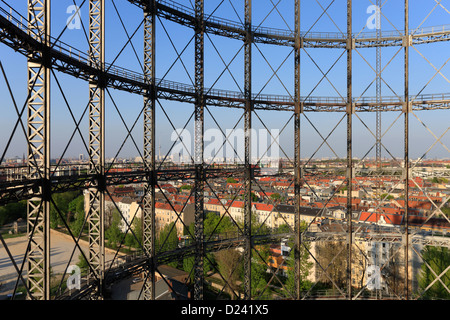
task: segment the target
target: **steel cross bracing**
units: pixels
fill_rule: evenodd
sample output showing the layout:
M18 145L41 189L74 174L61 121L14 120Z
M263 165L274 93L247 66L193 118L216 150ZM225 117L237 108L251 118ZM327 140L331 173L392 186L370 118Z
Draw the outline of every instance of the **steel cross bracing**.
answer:
M106 87L112 88L138 94L144 95L147 89L144 75L136 72L105 63L105 71L98 70L90 65L88 55L60 41L52 42L52 48L49 53L53 63L53 68L85 80L89 81L92 74L102 73ZM2 42L25 55L34 54L43 50L42 44L28 35L26 26L21 22L21 18L7 10L0 8L0 23L2 35ZM157 98L195 104L195 88L191 85L166 80L160 81L156 78L157 88ZM377 97L368 97L352 98L356 112L375 112L377 106L381 105L384 111L401 111L405 101L396 96L383 96L377 104ZM205 100L207 105L245 109L245 96L240 92L218 89L205 89ZM295 101L290 95L252 94L252 99L255 110L265 110L294 111ZM339 97L301 97L301 106L305 112L346 112L346 103ZM410 97L412 109L417 111L424 110L449 109L450 105L450 93L438 93L436 94L422 94ZM404 43L410 43L406 39Z
M105 280L107 284L111 284L131 276L133 273L147 269L148 260L145 255L138 255L133 257L133 260L113 270L114 276L110 276ZM355 235L354 240L357 241L402 244L405 240L403 235L390 233L384 234L373 234L361 233ZM232 248L243 248L246 239L242 237L228 237L221 240L211 241L205 244L207 252L215 252ZM195 255L195 245L172 251L165 252L158 255L155 264L157 266L162 265L181 258ZM346 241L346 237L335 233L319 232L321 233L305 232L301 234L304 242L309 243L315 242L330 243L338 241ZM446 238L442 237L422 236L413 236L411 243L413 245L426 245L450 248L450 241ZM96 288L86 282L84 286L78 291L60 296L58 300L76 300L91 295ZM293 237L291 233L287 234L279 234L268 237L254 236L254 242L256 245L269 243L285 238Z
M28 284L29 292L33 293L27 297L30 299L43 299L47 300L51 297L49 284L50 280L50 223L49 219L50 205L49 199L50 195L50 121L50 60L47 54L48 50L39 52L38 57L30 56L28 60L28 111L27 115L28 121L27 137L28 141L28 179L41 179L39 189L34 193L34 197L28 200L27 232L30 243L30 250L27 256ZM45 0L28 2L28 28L33 37L48 47L50 39L50 0Z
M189 167L181 168L174 166L170 166L163 168L156 168L148 178L149 172L146 168L134 165L129 172L121 173L106 172L105 175L106 186L110 186L126 184L135 182L140 183L147 181L154 175L157 181L170 181L184 178L189 179L194 179L195 175L195 167ZM3 183L0 184L0 193L1 191L0 205L31 199L40 190L42 182L40 178L28 179L23 175L22 180ZM71 169L66 172L57 176L51 176L50 183L51 193L58 193L83 189L87 189L89 184L94 183L98 175L94 174L75 174ZM239 174L244 171L243 167L239 165L231 165L219 169L215 168L205 168L205 178L212 179L220 177L224 177L235 174ZM50 166L52 173L54 166Z
M244 113L245 155L245 173L244 192L245 196L244 203L244 228L243 232L245 237L244 244L243 262L244 274L243 285L244 289L244 299L251 299L251 269L252 251L251 226L252 204L251 195L252 191L251 152L251 134L252 122L253 104L251 99L252 91L252 44L253 40L252 25L252 0L245 0L244 16L244 20L246 34L244 42L244 83L245 109Z
M136 272L146 271L148 267L148 257L144 254L138 254L132 257L132 260L122 265L110 270L109 274L105 280L105 285L110 285L115 283L130 276ZM228 249L243 248L245 244L245 237L234 234L223 236L219 235L220 239L209 241L205 243L205 251L210 253ZM186 257L195 256L196 252L196 244L184 247L176 250L159 253L155 258L154 263L156 267L172 262L178 259L182 259ZM94 286L90 285L85 280L82 288L71 293L67 293L58 297L58 300L77 300L85 297L89 297L96 289ZM253 236L254 245L269 244L278 241L282 238L286 238L292 236L292 234L275 234L266 236ZM330 241L331 237L327 237L326 241Z
M346 48L348 35L340 32L309 32L305 37L303 33L300 33L300 42L302 47L317 48ZM402 46L404 39L404 34L399 34L399 31L383 31L380 39L376 32L371 32L352 34L356 48L364 48L382 46ZM195 13L193 9L174 1L165 0L157 2L157 14L165 18L186 26L193 27L195 24ZM207 32L232 38L244 41L246 37L246 30L241 23L220 17L208 16L205 26ZM291 30L286 30L257 26L253 26L251 30L254 36L254 41L258 43L263 43L290 46L295 47L295 33ZM439 41L448 41L450 34L450 25L445 25L435 27L423 28L412 33L412 38L413 44L418 44L429 43ZM127 0L130 2L139 6L145 6L145 0Z
M204 84L204 0L196 0L195 3L195 50L195 97L195 112L194 153L194 159L196 175L194 186L195 214L194 220L195 228L194 232L195 244L194 279L194 299L203 301L204 269L205 250L204 245L204 188L205 184L204 165L204 113L205 107Z
M144 76L149 89L144 97L144 155L145 171L149 173L146 177L145 193L143 199L143 216L142 220L143 226L143 246L149 257L149 265L146 270L143 292L143 298L146 300L154 300L156 296L155 293L155 285L156 279L155 264L156 248L155 241L156 237L155 214L155 196L156 184L159 178L155 174L156 165L155 158L156 147L155 132L155 116L156 102L155 79L155 60L156 62L155 47L156 43L155 38L156 32L155 28L156 22L155 9L155 1L149 1L144 10Z
M382 65L382 61L381 54L382 56L382 51L381 47L376 47L376 71L377 75L376 86L376 94L377 102L379 103L381 99L382 95L382 83L381 79ZM377 168L381 169L381 161L382 156L381 149L381 130L382 126L381 122L382 114L379 109L376 113L376 141L377 139L376 148L376 154ZM376 16L377 39L381 39L381 13L382 7L381 0L377 0L377 6L380 11Z
M90 165L89 172L97 177L88 190L89 194L89 210L88 214L89 236L89 264L92 268L90 278L99 280L98 287L98 295L102 296L103 286L103 273L105 260L104 235L104 228L105 192L106 184L104 180L105 174L105 97L104 79L101 73L97 75L92 74L89 84L89 95L90 99L89 108L89 153ZM104 0L89 1L89 61L91 66L100 71L104 71L105 53L105 5Z
M301 228L301 223L299 215L299 209L302 201L301 194L301 188L302 170L300 160L301 162L301 109L300 94L301 72L301 56L300 35L301 21L300 0L296 0L294 9L295 19L295 30L296 38L294 64L294 91L295 102L294 135L294 165L295 169L294 176L295 182L294 186L295 190L295 200L296 212L294 226L294 231L295 235L299 235L294 239L295 244L294 251L295 262L294 267L294 274L296 286L296 299L300 299L300 282L301 274L300 257L302 245Z
M353 32L352 19L353 18L352 11L352 0L347 0L347 44L346 48L347 54L347 108L346 112L347 124L347 150L346 173L347 199L346 207L347 227L348 227L347 234L347 243L348 251L346 272L347 290L346 296L348 299L352 299L352 278L353 274L352 261L353 250L352 252L353 236L352 205L353 177L354 175L353 152L353 131L353 106L352 102L353 92L353 40L351 36Z
M255 175L251 167L250 132L252 128L252 116L256 110L281 110L294 112L295 136L294 182L297 212L294 231L296 258L307 241L344 240L350 249L356 240L391 242L405 241L405 257L410 243L432 244L439 246L448 246L444 238L409 236L408 216L409 156L408 152L409 116L417 110L448 109L450 95L409 96L408 48L420 43L448 40L447 28L417 31L410 36L379 34L374 36L367 34L354 37L352 29L352 0L347 0L347 33L340 36L317 34L310 38L300 37L300 0L295 1L295 34L268 28L255 28L252 24L252 0L245 1L245 25L233 23L224 19L204 15L203 0L196 0L194 10L170 1L130 1L144 8L144 75L106 64L104 56L104 1L89 1L89 37L90 51L87 55L50 37L50 1L29 1L28 25L24 25L15 12L2 9L0 15L1 41L28 57L29 75L28 158L29 174L25 180L0 184L1 204L27 198L30 210L28 217L31 248L28 254L28 265L33 275L28 277L29 285L27 289L30 298L49 299L49 243L48 212L52 193L84 188L89 191L89 248L90 281L85 292L87 297L102 297L104 287L112 282L110 272L105 273L103 223L105 186L142 181L146 187L143 199L144 216L143 223L144 235L142 260L131 264L122 276L141 267L145 269L146 283L142 291L145 299L155 299L154 283L158 265L188 255L194 255L194 299L203 299L203 263L205 253L232 247L242 247L244 252L244 299L252 299L251 262L258 254L254 244L275 241L271 235L259 237L251 233L251 192ZM359 112L378 112L380 104L384 111L401 111L405 117L405 163L402 179L405 183L406 205L406 231L399 236L380 234L360 237L358 232L353 232L352 215L347 215L346 222L348 229L341 240L338 235L313 234L301 232L298 207L301 203L300 186L307 181L300 159L300 119L309 111L342 112L347 120L347 160L346 164L347 212L352 212L353 178L356 172L352 157L353 118ZM49 153L49 78L51 68L88 81L90 94L89 105L89 149L90 167L86 175L52 177ZM125 174L107 173L104 155L104 94L108 87L141 94L144 98L144 166ZM190 178L195 181L195 241L193 246L157 255L155 251L154 193L157 182ZM195 143L194 166L183 169L155 169L155 105L159 98L195 104ZM400 45L405 48L405 94L403 98L396 97L354 98L352 92L352 53L363 45L369 47ZM209 179L242 175L245 182L245 222L240 237L205 242L203 231L203 190ZM245 165L216 170L204 167L203 150L204 108L208 105L240 108L244 110L245 133ZM162 17L193 28L195 33L195 82L193 86L155 78L155 16ZM303 100L300 94L300 49L319 46L343 48L347 54L347 99L312 97ZM204 88L204 33L217 34L242 40L245 48L245 93ZM292 46L295 51L295 95L291 96L253 94L251 83L252 47L258 43L266 43ZM347 279L347 290L338 289L348 298L352 299L351 266L353 250L348 252ZM409 35L408 0L405 0L405 34ZM299 266L296 260L295 275L297 288L295 298L299 298ZM289 237L291 233L273 237ZM441 207L436 207L435 213L441 211Z

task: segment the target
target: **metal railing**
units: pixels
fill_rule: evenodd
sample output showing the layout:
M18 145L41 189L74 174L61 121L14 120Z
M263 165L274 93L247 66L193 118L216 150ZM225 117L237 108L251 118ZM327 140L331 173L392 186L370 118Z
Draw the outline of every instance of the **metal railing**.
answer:
M259 35L264 35L270 38L284 38L294 41L295 36L295 32L291 30L261 26L253 26L252 31ZM204 17L205 21L216 25L223 29L234 29L241 33L245 33L244 27L242 23L228 19L205 14ZM346 41L348 37L348 34L343 32L301 32L300 37L308 39L337 40ZM411 29L410 34L414 37L426 36L436 34L450 33L450 25L443 25L441 26L434 26ZM194 9L181 4L175 1L165 0L160 0L159 3L167 7L191 17L194 19L195 15ZM385 39L399 39L403 37L406 31L402 30L388 30L381 33L381 42ZM361 32L359 33L353 33L351 37L357 40L377 39L377 32Z
M79 62L94 68L99 68L93 64L88 53L77 49L57 39L51 37L51 47L55 51ZM105 62L101 69L109 75L122 78L128 81L137 82L142 84L146 83L144 75L134 71ZM21 15L6 3L2 2L0 9L0 16L2 16L25 33L29 34L28 23L26 18ZM191 85L164 79L156 79L156 84L159 89L164 91L179 92L183 94L195 96L195 87ZM205 88L204 91L206 98L232 99L236 101L246 101L243 92L210 88ZM253 93L252 97L255 102L274 104L293 104L294 100L292 96L288 95L266 94L264 93L258 94ZM352 102L358 105L366 105L379 103L381 105L387 105L391 104L400 105L404 102L401 97L395 96L383 96L380 101L375 97L364 97L354 98ZM300 101L305 104L330 105L340 106L346 104L346 100L341 97L327 97L310 96L306 97L300 97ZM442 94L435 94L411 95L410 100L415 104L421 104L425 102L436 101L450 101L450 93L444 93ZM450 25L445 25L436 27L425 27L414 33L414 35L435 33L450 32ZM172 1L164 0L159 2L174 9L179 10L188 14L193 14L193 10L187 7ZM308 33L311 37L315 37L331 39L346 38L345 34L339 33L328 33ZM280 36L286 36L291 31L284 32L280 29L262 27L258 27L258 30ZM373 33L364 33L362 37L369 38ZM394 33L400 33L398 31L385 33L391 35ZM217 19L217 21L228 21L227 19ZM34 39L39 39L36 33ZM7 5L6 9L1 6ZM209 16L208 19L214 18ZM235 27L239 24L235 23Z

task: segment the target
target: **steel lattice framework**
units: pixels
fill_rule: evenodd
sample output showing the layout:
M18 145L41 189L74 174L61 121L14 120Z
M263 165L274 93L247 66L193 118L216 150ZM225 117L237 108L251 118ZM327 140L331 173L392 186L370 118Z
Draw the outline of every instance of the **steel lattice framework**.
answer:
M15 291L19 282L23 282L29 299L52 300L50 284L50 208L56 205L52 195L73 190L83 190L87 195L86 221L88 228L88 253L84 254L88 265L88 276L80 291L60 293L55 299L103 299L107 287L137 271L145 275L140 298L148 300L156 299L156 284L160 265L193 256L193 299L205 299L205 264L210 258L209 253L236 248L240 249L243 273L241 292L236 292L225 275L219 274L225 284L236 297L248 300L256 298L252 288L252 263L258 259L269 265L258 251L258 246L277 242L287 238L293 239L294 261L292 265L295 288L289 298L296 299L309 298L301 292L302 270L302 256L307 252L343 299L357 299L362 293L354 288L352 263L363 251L358 242L380 242L400 244L394 255L402 257L404 276L404 290L395 296L400 299L411 299L410 258L416 244L450 247L447 237L420 237L413 233L410 224L410 187L419 187L410 174L415 167L410 158L410 119L417 111L446 110L450 109L450 93L410 95L410 50L416 46L450 41L450 28L446 26L411 30L409 20L409 0L404 0L404 27L399 32L353 33L353 0L346 0L346 33L301 32L301 0L293 1L294 30L285 30L256 26L252 14L255 2L244 0L244 20L240 23L206 14L204 0L193 0L192 8L169 0L128 0L143 11L143 73L137 73L106 62L105 32L105 7L110 2L103 0L89 0L89 49L86 53L60 41L50 33L50 0L27 0L28 16L24 17L3 1L0 7L0 41L28 59L27 116L26 135L28 152L25 178L0 181L0 205L27 200L27 224L26 281L24 268L19 268L1 235L1 241L18 274ZM395 170L397 182L404 185L404 224L394 233L368 232L354 221L353 192L360 187L357 178L361 173L355 163L353 147L355 121L362 120L359 115L367 112L376 114L376 133L370 132L376 140L377 168L372 176L380 179L382 141L381 112L399 112L404 122L404 141L403 160ZM294 222L289 232L261 234L255 231L252 198L253 191L265 193L256 178L261 176L252 160L252 129L260 111L281 111L291 113L294 124L292 174ZM340 185L346 188L345 218L340 222L344 232L314 232L302 226L302 189L311 188L309 178L322 175L320 169L311 169L311 159L303 161L301 157L303 121L309 122L316 129L307 116L311 113L334 113L339 115L346 128L346 156L343 167L339 168L345 178ZM78 175L54 175L59 165L50 164L50 82L55 70L82 80L89 84L88 115L89 119L88 168ZM110 196L108 186L125 185L138 182L143 185L142 205L142 241L139 245L141 255L112 272L105 260L105 199ZM142 164L126 172L112 172L105 155L105 100L111 88L143 97L143 133ZM157 244L155 196L162 182L187 179L193 182L190 196L194 198L194 226L191 245L167 252L158 252ZM156 162L156 112L160 100L175 101L194 106L194 152L190 166L168 167ZM156 26L160 18L194 30L194 80L192 85L157 78L156 42ZM216 167L205 162L205 115L210 112L208 107L221 107L242 112L245 138L243 163ZM302 53L314 48L342 50L346 57L346 97L301 97ZM210 181L231 176L243 179L243 223L233 235L213 237L205 234L205 190L213 190ZM243 43L243 92L205 87L205 40L211 35L229 38ZM252 76L254 68L253 49L262 44L293 49L293 95L266 94L254 91ZM403 51L404 95L392 97L381 95L382 71L381 49L391 47ZM362 47L377 50L375 73L376 97L354 97L354 56ZM333 243L337 241L345 244L336 255L344 254L346 260L344 288L328 274L331 262L326 266L307 244L317 242ZM447 195L440 205L427 196L433 205L431 217L441 215L450 223L441 210L449 199ZM65 222L69 235L80 250L80 235L73 234ZM182 224L181 214L161 191ZM440 282L448 268L440 274L436 274L434 282ZM324 143L336 154L322 134L318 132ZM131 224L127 224L127 232L134 234ZM278 277L274 273L266 287ZM224 211L229 215L230 207L223 206ZM328 76L321 70L323 80ZM124 218L116 202L115 207ZM332 202L333 194L325 203ZM275 77L278 72L271 67ZM439 144L441 139L433 134Z

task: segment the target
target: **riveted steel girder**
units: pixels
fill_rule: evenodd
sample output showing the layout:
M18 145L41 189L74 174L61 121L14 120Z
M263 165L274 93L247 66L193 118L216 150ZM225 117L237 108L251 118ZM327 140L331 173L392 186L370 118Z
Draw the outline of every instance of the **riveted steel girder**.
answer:
M28 56L28 103L27 132L28 154L27 160L28 170L28 179L38 179L39 187L33 198L29 199L27 203L27 233L30 245L26 255L28 276L28 291L31 295L28 299L46 300L50 299L50 202L51 197L49 180L50 176L50 67L47 49L34 56ZM28 0L28 33L42 43L49 44L50 28L50 0Z
M243 231L245 240L244 245L243 259L244 277L244 300L251 300L251 267L252 245L251 225L252 203L252 183L251 154L251 142L252 120L253 107L252 94L252 45L253 41L252 24L252 0L245 0L245 25L246 35L244 43L244 91L245 99L244 122L245 144L245 178L244 183L245 187L244 212L244 224Z
M295 286L295 298L300 300L300 288L301 278L300 274L301 266L300 254L301 250L301 223L300 216L301 194L301 139L301 103L300 99L301 89L300 91L301 63L300 33L301 17L301 0L295 0L294 8L295 20L296 45L294 50L294 89L295 99L294 134L294 177L295 181L294 185L295 199L295 226L294 224L295 242L294 254L295 260L294 266Z
M195 210L194 224L195 250L196 251L194 265L194 300L203 300L204 268L204 259L205 255L204 240L204 187L205 183L204 178L204 109L205 105L204 88L204 0L195 0L195 9L196 27L194 28L195 34L194 36L195 40L195 92L196 96L195 100L194 145L194 157L196 176L194 188Z
M30 248L27 253L28 281L30 298L50 299L49 222L49 206L52 193L72 189L85 189L88 195L90 279L95 281L92 297L101 295L106 281L104 277L104 233L103 229L104 195L106 185L141 182L145 185L143 231L144 235L143 246L146 255L141 263L147 270L150 280L144 290L145 299L155 299L154 274L157 264L191 255L195 255L194 274L194 299L203 299L203 261L206 251L243 247L244 276L243 280L244 298L251 299L251 261L253 246L259 239L251 233L251 192L253 176L251 154L252 113L255 109L294 111L294 147L295 203L296 207L295 226L296 262L295 267L296 297L299 298L300 271L299 248L308 235L300 231L300 213L302 172L300 157L300 120L303 112L343 112L347 119L347 210L346 233L342 235L330 234L310 235L310 239L327 237L328 241L347 240L348 249L347 280L347 298L352 299L352 260L354 240L363 238L352 230L352 201L353 179L356 172L353 161L353 117L356 112L404 111L404 160L403 175L405 202L405 228L400 236L370 235L370 241L402 241L405 247L406 300L410 297L409 258L411 244L424 241L409 235L410 160L409 155L409 117L414 111L449 107L450 99L449 95L413 97L409 96L409 49L420 36L393 38L393 43L401 39L404 50L405 89L403 98L394 99L382 98L378 89L376 98L356 99L352 97L353 75L353 53L360 42L352 37L352 0L347 0L347 34L341 39L333 41L319 37L320 41L337 44L347 51L347 97L342 99L317 97L303 101L300 94L300 51L306 43L300 32L300 0L295 0L295 36L275 35L274 31L262 28L259 34L253 30L251 14L252 0L245 0L245 27L235 32L244 43L245 53L244 94L222 90L204 90L204 34L215 28L228 35L234 32L229 24L226 28L212 17L206 23L204 13L204 0L196 0L193 16L188 10L181 15L181 7L164 8L154 0L147 0L144 12L144 74L142 75L116 67L106 70L104 42L104 0L90 1L89 54L77 56L57 44L51 48L50 27L50 0L29 0L26 32L0 15L0 40L28 55L28 93L27 136L28 150L26 182L0 183L1 204L15 197L28 200L28 233ZM203 230L204 208L204 188L206 179L226 176L225 171L212 172L205 169L203 156L204 108L208 104L242 109L244 113L245 139L245 179L244 224L243 233L235 237L205 244ZM71 74L89 81L90 100L89 109L89 171L84 176L54 178L50 175L50 72L52 68ZM141 94L144 98L144 166L138 170L121 174L105 174L105 102L104 91L107 86ZM155 186L158 180L194 179L195 214L194 246L155 256ZM191 103L195 105L195 162L189 170L155 170L155 102L158 97ZM195 29L195 82L193 86L163 80L156 88L155 65L155 16L177 14L179 23L183 19ZM257 101L252 93L252 45L256 42L264 42L269 39L293 44L295 53L294 64L295 97L272 95L259 95ZM409 1L405 0L405 34L409 34ZM375 40L370 40L374 46L386 41L379 32ZM141 266L139 261L126 271L135 270ZM430 243L440 243L435 239L429 239ZM377 61L378 78L381 69Z
M143 215L142 219L143 227L143 247L149 259L146 274L143 291L143 300L155 300L155 258L156 254L155 201L155 189L157 177L155 173L155 154L156 150L155 129L156 88L155 84L156 62L155 49L156 41L156 29L155 0L150 0L144 10L144 77L147 84L147 91L144 97L144 162L146 175L143 202Z
M90 163L89 173L97 176L88 190L88 204L89 250L88 262L90 266L90 279L97 281L97 291L93 298L102 297L103 293L103 284L105 257L104 238L104 202L106 185L105 176L105 147L104 143L105 135L105 93L104 80L102 74L104 70L105 52L105 5L104 0L89 0L89 65L99 71L91 75L89 83L89 165Z

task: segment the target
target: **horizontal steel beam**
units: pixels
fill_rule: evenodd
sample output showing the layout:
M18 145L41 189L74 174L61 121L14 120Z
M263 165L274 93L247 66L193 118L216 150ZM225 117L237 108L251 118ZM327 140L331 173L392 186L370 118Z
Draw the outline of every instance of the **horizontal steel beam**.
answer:
M81 79L89 81L92 74L101 74L106 80L107 87L141 95L145 95L148 89L148 85L143 74L108 64L103 68L107 71L99 70L91 66L87 54L59 41L52 43L52 48L49 52L54 69ZM5 11L0 11L0 41L26 56L32 55L39 59L39 52L46 50L45 45L27 34L26 24L15 18ZM185 102L193 105L195 101L195 90L194 86L166 80L162 81L157 79L157 99ZM245 97L239 92L226 90L205 88L205 97L206 105L212 106L245 109ZM347 102L339 97L312 97L304 98L300 97L303 112L346 112ZM287 95L255 94L252 96L255 110L289 111L294 113L295 103L292 97ZM383 97L378 104L375 97L354 98L355 112L377 112L381 106L383 112L396 111L401 111L404 103L399 97ZM410 98L413 111L427 110L450 109L450 93L413 96Z
M355 48L370 48L374 47L403 46L405 33L403 29L394 31L385 31L381 32L381 38L378 38L376 32L362 32L351 36L355 43ZM337 32L300 32L300 42L302 47L307 48L338 48L345 49L349 38L347 33ZM194 9L170 0L161 0L156 3L157 10L156 14L161 17L187 27L194 28L196 21ZM205 32L234 39L244 41L247 33L245 27L242 23L223 18L205 14L204 18L205 24ZM273 44L274 45L295 47L295 32L291 30L258 26L252 26L253 41L257 43ZM411 38L412 45L416 45L450 40L450 25L440 25L442 26L425 27L415 30L413 29L408 33ZM147 0L128 0L129 2L142 8L146 6Z
M0 183L0 206L13 202L31 199L41 190L44 182L40 179L26 179ZM81 190L89 188L89 183L98 179L98 175L88 174L71 174L71 175L55 177L51 178L50 183L52 193L60 193L70 191ZM120 173L116 172L112 173L106 173L105 177L106 185L108 186L137 183L144 183L148 177L152 175L152 171L146 171L142 168L134 171ZM157 181L163 182L170 181L195 179L195 169L191 168L185 169L178 169L156 170ZM237 176L243 174L243 168L238 167L234 168L211 168L205 169L205 175L206 179L226 178L232 176Z
M149 266L148 258L141 254L120 267L112 268L109 272L106 278L106 285L111 286L123 279L127 278L135 272L141 272ZM195 246L180 247L174 250L163 252L159 254L156 260L156 266L164 265L172 261L178 261L195 254ZM206 252L217 252L225 249L240 248L244 245L245 238L242 235L219 240L214 240L205 242ZM395 243L402 244L404 240L404 235L388 233L375 233L371 234L363 233L355 233L354 241ZM346 233L308 232L303 232L302 237L304 242L313 242L342 241L344 244L347 239ZM432 236L424 236L416 235L412 237L412 245L426 245L450 248L450 238L446 237ZM294 233L284 233L280 234L269 234L252 236L252 246L279 242L283 239L293 237ZM76 300L89 295L89 293L96 288L91 284L85 284L79 291L75 291L71 294L66 293L57 298L61 300Z

